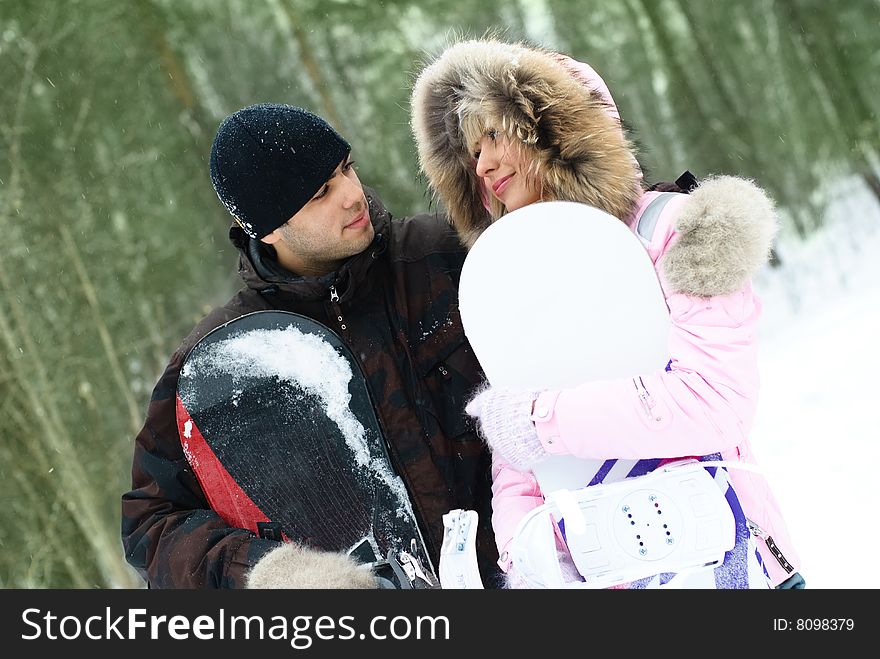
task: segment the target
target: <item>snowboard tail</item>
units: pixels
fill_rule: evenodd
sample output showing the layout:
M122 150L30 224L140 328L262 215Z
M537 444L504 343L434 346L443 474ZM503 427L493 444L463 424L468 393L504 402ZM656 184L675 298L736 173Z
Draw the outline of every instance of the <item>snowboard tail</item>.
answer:
M389 564L412 576L410 583L436 584L435 573L402 480L394 472L363 374L347 346L329 328L309 318L289 312L259 311L234 319L204 336L188 355L182 369L177 391L177 422L183 449L213 509L229 524L271 539L293 541L321 550L347 552L362 562Z

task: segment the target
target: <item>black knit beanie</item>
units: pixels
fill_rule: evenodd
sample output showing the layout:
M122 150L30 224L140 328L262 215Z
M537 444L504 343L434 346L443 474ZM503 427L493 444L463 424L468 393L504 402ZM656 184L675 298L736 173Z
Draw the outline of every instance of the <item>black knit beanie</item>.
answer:
M246 107L227 117L219 127L211 149L210 166L213 186L220 200L248 235L254 238L262 238L283 224L302 208L327 181L336 168L349 154L351 145L321 118L302 108L279 104L262 103Z

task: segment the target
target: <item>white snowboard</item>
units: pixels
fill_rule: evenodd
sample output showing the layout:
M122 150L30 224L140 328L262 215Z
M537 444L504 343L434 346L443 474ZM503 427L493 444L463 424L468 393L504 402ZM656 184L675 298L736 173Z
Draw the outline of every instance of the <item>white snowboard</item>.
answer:
M647 252L637 236L619 219L598 209L579 203L555 201L534 204L509 213L494 223L474 243L464 263L460 282L459 301L464 331L491 385L559 389L590 381L630 377L662 370L668 362L669 314L657 276ZM533 469L544 494L560 489L575 489L587 485L604 463L565 456L552 456ZM604 481L622 480L636 461L619 461Z

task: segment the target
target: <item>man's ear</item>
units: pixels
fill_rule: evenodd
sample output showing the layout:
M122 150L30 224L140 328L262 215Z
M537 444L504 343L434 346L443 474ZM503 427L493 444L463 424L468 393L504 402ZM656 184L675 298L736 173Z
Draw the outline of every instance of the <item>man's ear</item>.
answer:
M270 245L275 243L281 239L281 235L279 230L275 229L269 234L261 238L260 240L265 243Z

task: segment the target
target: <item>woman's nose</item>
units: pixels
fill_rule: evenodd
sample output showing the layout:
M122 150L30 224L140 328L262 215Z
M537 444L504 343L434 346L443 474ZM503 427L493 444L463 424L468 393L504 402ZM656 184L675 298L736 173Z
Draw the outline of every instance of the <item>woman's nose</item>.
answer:
M476 168L476 174L480 177L484 177L487 175L497 167L497 160L492 153L490 149L482 149L479 156L478 156Z

